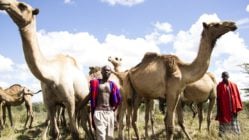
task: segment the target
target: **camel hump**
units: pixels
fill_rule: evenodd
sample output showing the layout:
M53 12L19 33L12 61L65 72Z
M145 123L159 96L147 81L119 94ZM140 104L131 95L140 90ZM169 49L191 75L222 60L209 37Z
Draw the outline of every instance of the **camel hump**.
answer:
M215 84L217 84L216 78L215 78L214 74L213 74L210 72L205 73L210 77Z
M158 57L160 55L154 52L147 52L146 54L145 52L144 58L143 56L142 62L150 61L151 60Z

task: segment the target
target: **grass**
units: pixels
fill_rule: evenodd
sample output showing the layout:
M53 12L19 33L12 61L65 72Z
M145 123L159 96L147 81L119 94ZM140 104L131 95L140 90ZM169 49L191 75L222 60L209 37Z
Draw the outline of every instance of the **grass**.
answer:
M44 129L43 123L44 123L47 116L46 111L42 103L34 103L33 105L34 115L33 128L29 129L24 129L23 127L25 122L26 116L26 110L23 105L18 107L12 107L13 120L15 125L15 129L11 128L7 117L7 125L0 133L1 134L0 139L3 140L37 140L41 139L41 135ZM218 122L214 120L215 110L213 111L213 115L212 119L210 132L207 132L206 127L207 129L206 120L206 113L204 113L204 119L202 125L202 129L200 132L198 129L198 118L192 118L192 115L186 107L184 114L184 122L186 129L189 133L193 140L249 140L249 102L244 104L243 111L239 112L238 118L241 128L241 135L237 136L230 134L225 135L222 139L218 136ZM155 136L157 140L165 139L165 137L164 116L159 112L157 107L154 114L154 120L155 120L154 124ZM142 108L139 115L138 122L138 128L141 138L144 139L144 108ZM176 123L176 133L173 139L180 140L185 140L186 138L180 130L179 126ZM61 139L71 139L68 129L64 128L60 128L61 135ZM80 132L81 137L84 137L84 133L81 127ZM135 136L132 128L131 131L132 138L136 137ZM151 136L151 127L149 122L149 133ZM116 131L114 135L117 135ZM151 137L147 139L152 139Z

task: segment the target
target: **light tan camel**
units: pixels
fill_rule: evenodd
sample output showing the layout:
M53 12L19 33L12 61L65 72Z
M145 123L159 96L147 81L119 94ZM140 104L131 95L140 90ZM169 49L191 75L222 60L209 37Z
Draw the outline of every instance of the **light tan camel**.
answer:
M208 24L203 22L203 30L201 35L201 39L199 49L197 56L192 63L185 63L180 60L177 56L173 55L161 55L154 53L146 53L141 63L140 63L135 67L130 69L128 73L128 79L126 74L120 74L120 78L124 80L130 80L132 87L140 97L144 97L150 99L165 98L167 102L167 111L165 115L165 124L167 135L168 140L173 140L174 124L174 114L178 101L180 97L180 94L187 85L200 79L206 72L209 66L211 54L218 38L230 31L236 30L237 28L234 22L230 22L226 21L227 22L213 23ZM136 107L136 101L135 104Z
M27 112L27 116L24 127L25 129L29 119L30 121L29 129L30 128L32 127L33 118L32 101L32 96L35 94L39 93L42 90L40 90L36 92L35 93L30 90L27 88L18 84L15 84L4 90L1 90L0 95L0 102L3 102L3 125L5 125L6 119L6 107L8 110L8 114L11 127L15 127L14 126L12 119L11 106L20 106L24 101Z
M124 139L123 136L123 130L124 126L123 122L123 118L125 115L126 113L126 126L128 130L128 135L130 139L129 127L130 129L130 123L132 119L132 104L134 103L128 103L133 101L130 100L132 100L137 101L134 98L135 96L130 95L134 93L125 93L125 91L126 87L123 87L121 83L121 87L120 89L122 96L123 101L119 107L118 111L119 121L119 137L120 139ZM153 115L154 101L152 100L146 99L148 100L144 99L140 101L145 103L145 137L148 137L148 124L149 118L151 119L152 131L153 135L154 134L153 123L154 125ZM122 58L116 57L111 57L111 55L108 59L108 60L114 67L114 71L117 72L121 72ZM137 132L135 128L134 130L137 137L138 139L138 130ZM136 116L135 116L136 118L138 117ZM136 124L137 123L133 124L136 125ZM133 109L136 110L138 109ZM133 99L131 99L132 97Z
M203 118L203 113L202 108L203 110L203 104L208 101L209 101L209 103L207 115L207 127L208 131L210 130L210 126L212 113L212 110L215 104L216 98L216 87L217 83L215 77L212 73L208 72L201 78L201 79L195 82L190 84L184 89L184 93L182 95L181 99L179 103L182 104L186 103L187 102L192 102L196 104L197 104L198 113L199 123L199 130L201 130L201 126ZM183 124L183 115L180 115L181 118L179 118L180 120L179 124ZM182 112L182 108L181 107L179 111Z
M36 32L36 15L38 15L39 11L38 9L34 9L29 5L23 2L19 2L15 0L0 0L0 10L5 10L17 26L18 26L20 33L23 45L23 50L25 58L29 68L34 76L39 80L40 80L43 94L44 103L48 111L48 115L50 119L51 130L51 134L54 139L58 139L59 135L59 131L55 117L56 103L63 103L66 107L68 112L70 128L73 139L79 139L79 134L78 130L76 126L75 115L75 109L82 101L88 95L89 91L87 81L85 76L79 68L76 63L75 59L69 56L65 55L58 55L51 59L47 59L42 53L39 48Z

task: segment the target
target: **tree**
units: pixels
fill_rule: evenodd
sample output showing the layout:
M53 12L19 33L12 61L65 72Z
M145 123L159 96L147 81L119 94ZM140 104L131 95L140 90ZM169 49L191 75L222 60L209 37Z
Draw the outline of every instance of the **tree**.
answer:
M238 65L242 68L243 68L244 71L243 72L249 75L249 63L244 63L240 65ZM240 89L243 90L248 94L245 96L249 96L248 92L249 94L249 88L242 88L244 89Z

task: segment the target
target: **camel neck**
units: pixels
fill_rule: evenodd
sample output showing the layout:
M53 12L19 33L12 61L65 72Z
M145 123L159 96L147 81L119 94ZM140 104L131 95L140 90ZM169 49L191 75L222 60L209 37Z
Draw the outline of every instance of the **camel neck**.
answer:
M189 83L193 82L199 79L204 75L208 68L209 67L211 54L214 47L215 43L212 42L214 41L210 39L207 34L202 34L202 39L201 37L199 49L197 56L192 63L184 65L182 71L182 73L183 81L188 84Z
M27 63L28 66L35 77L42 81L46 80L47 79L44 75L45 72L46 74L47 68L46 70L47 65L46 64L46 60L42 54L38 45L38 42L36 34L36 24L35 20L23 28L20 29L20 31L22 42L25 59Z

